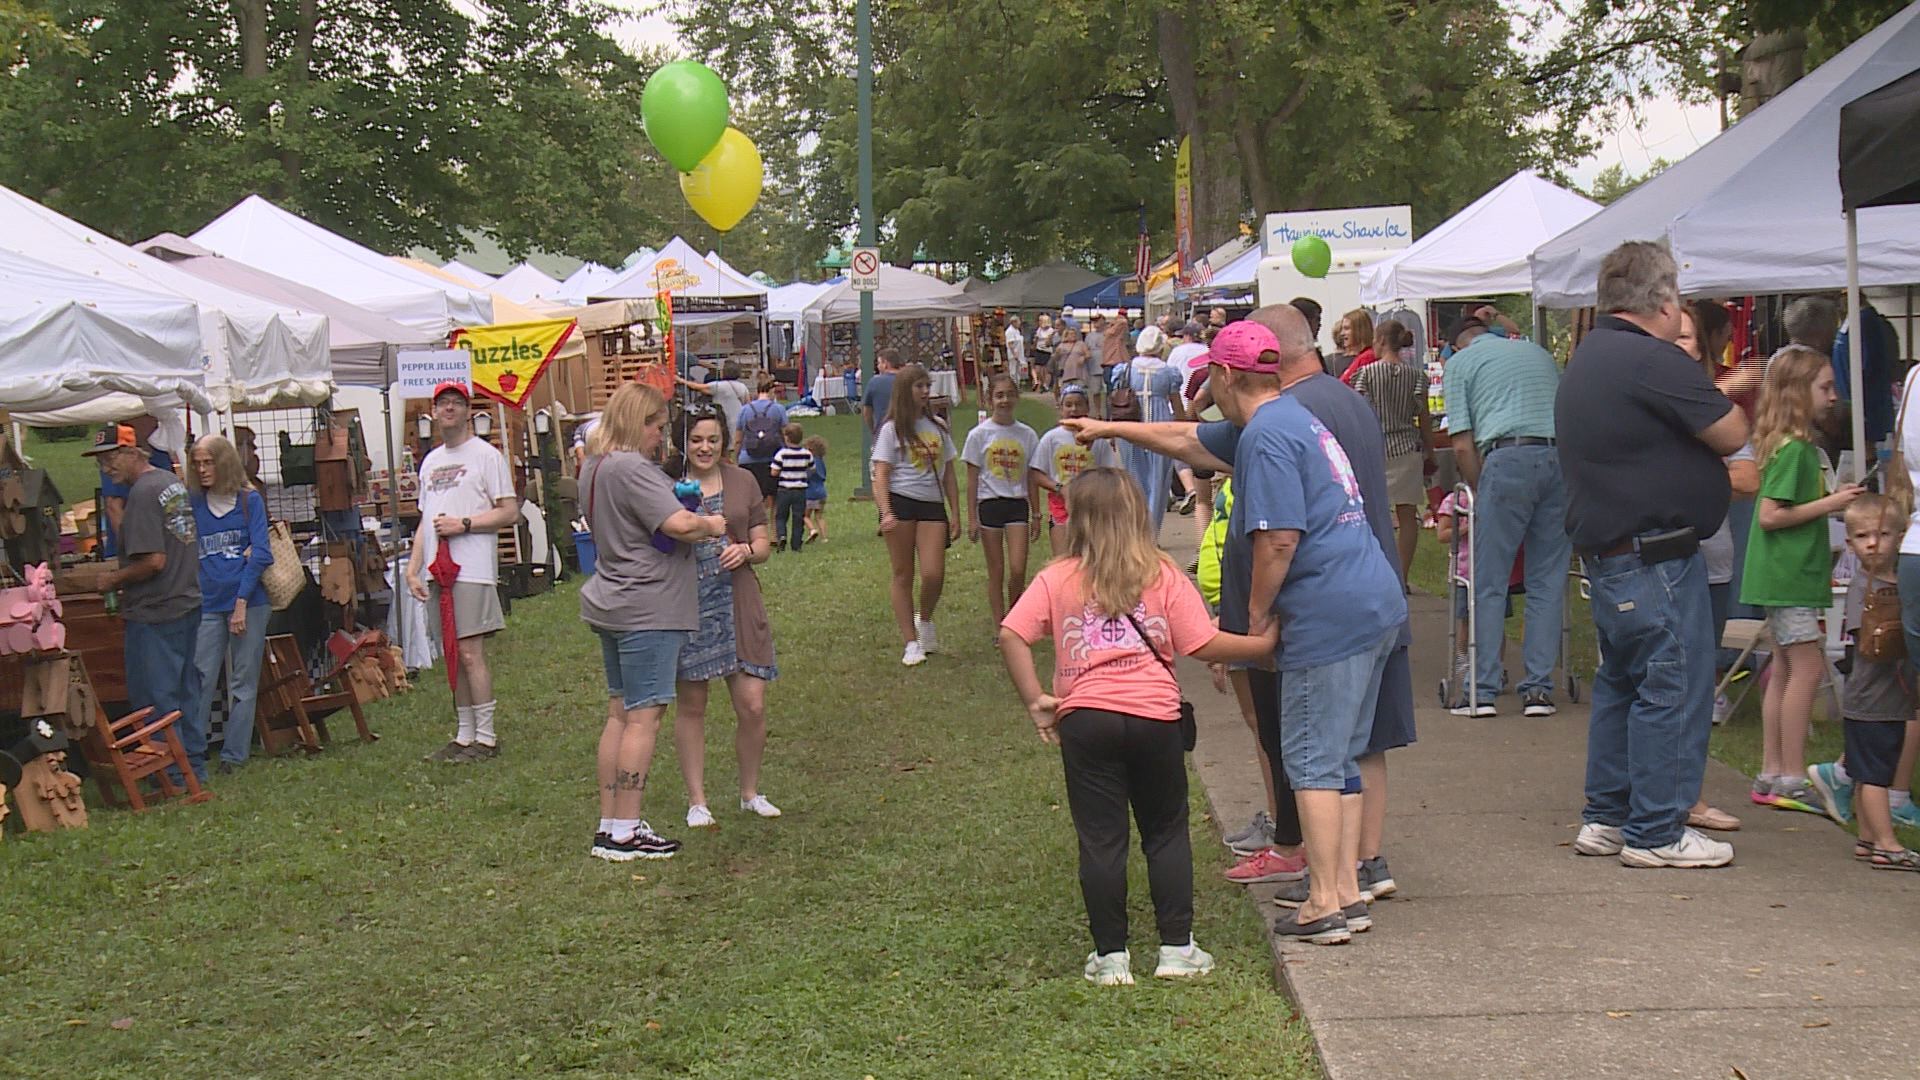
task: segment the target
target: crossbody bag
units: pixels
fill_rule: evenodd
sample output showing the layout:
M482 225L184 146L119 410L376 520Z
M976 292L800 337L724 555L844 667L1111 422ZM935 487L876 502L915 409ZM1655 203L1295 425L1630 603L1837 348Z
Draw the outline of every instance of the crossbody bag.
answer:
M1184 750L1190 752L1197 746L1197 722L1194 706L1182 694L1178 722ZM1160 653L1138 620L1129 612L1125 616L1149 651L1174 680L1178 688L1178 677L1172 662Z

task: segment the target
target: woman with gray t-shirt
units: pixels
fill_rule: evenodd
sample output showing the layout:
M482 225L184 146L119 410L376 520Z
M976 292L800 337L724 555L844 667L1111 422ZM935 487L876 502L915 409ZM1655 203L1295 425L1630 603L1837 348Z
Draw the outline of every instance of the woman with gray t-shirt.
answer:
M608 717L597 751L601 815L590 854L609 861L672 857L681 843L658 836L640 816L642 795L661 717L674 698L679 655L690 634L699 627L693 543L727 534L726 518L718 514L698 514L681 505L671 480L657 462L668 418L667 403L658 391L638 383L626 383L612 396L590 440L579 482L580 496L598 554L596 569L581 591L581 617L600 637L609 694Z

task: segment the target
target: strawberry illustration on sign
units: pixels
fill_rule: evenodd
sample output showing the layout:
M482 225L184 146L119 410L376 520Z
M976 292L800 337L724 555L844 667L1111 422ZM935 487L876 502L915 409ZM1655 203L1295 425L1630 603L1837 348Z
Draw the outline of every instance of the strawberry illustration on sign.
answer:
M511 371L505 371L499 376L498 383L502 392L511 395L519 382L519 376Z
M558 355L576 328L575 320L567 319L459 328L451 335L451 345L470 352L471 382L475 390L490 398L519 409L548 366Z

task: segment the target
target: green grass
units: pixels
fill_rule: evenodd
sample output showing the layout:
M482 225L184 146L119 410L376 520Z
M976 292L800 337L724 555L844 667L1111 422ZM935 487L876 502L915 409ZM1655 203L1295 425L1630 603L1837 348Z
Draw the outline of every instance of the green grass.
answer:
M29 428L25 432L24 445L26 454L36 466L46 469L68 505L93 499L99 483L99 470L92 460L80 455L92 444L89 437L56 441L48 440L41 430Z
M1269 948L1254 908L1215 872L1225 861L1194 785L1197 935L1221 966L1198 983L1095 990L1078 973L1088 945L1057 753L1036 741L989 647L981 562L964 540L952 550L940 623L946 651L918 670L901 669L870 506L848 502L858 471L855 419L806 420L831 443L830 541L763 567L783 674L770 691L772 733L763 788L787 813L768 823L734 810L730 716L718 691L710 708L708 784L722 829L691 836L669 732L664 730L647 791L647 816L688 847L672 862L607 865L585 855L596 812L593 753L606 708L597 644L579 620L573 586L516 605L494 655L504 756L487 766L433 766L419 761L452 727L444 676L425 672L415 692L372 708L377 745L345 744L312 759L261 760L218 784L214 802L138 815L97 810L86 832L9 837L1 844L0 1075L361 1077L577 1074L661 1077L1301 1077L1319 1074L1307 1030L1273 989ZM1139 859L1130 901L1136 972L1151 965L1155 936Z

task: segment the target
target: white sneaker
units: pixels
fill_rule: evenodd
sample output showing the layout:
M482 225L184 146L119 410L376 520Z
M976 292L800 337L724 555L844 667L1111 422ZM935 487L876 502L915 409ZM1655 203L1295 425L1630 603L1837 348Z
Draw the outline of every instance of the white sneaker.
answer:
M1210 973L1214 966L1214 957L1199 948L1191 939L1185 947L1161 945L1159 949L1159 960L1154 974L1156 978L1179 978L1199 976Z
M1465 704L1457 705L1449 709L1450 714L1456 716L1478 718L1489 718L1497 716L1497 708L1492 702L1482 701L1476 707Z
M1716 695L1712 716L1712 725L1717 726L1723 725L1729 719L1732 709L1732 703L1724 694Z
M689 828L706 828L715 826L716 822L708 807L704 805L697 804L689 807L686 816L686 823Z
M1622 828L1598 823L1585 823L1581 828L1573 844L1576 853L1591 856L1607 856L1620 854L1624 846Z
M924 663L927 658L927 654L921 643L916 640L906 644L901 661L904 666L917 666Z
M926 654L933 654L939 650L935 625L931 620L923 620L916 616L915 623L917 642Z
M1651 849L1626 846L1618 853L1621 862L1624 866L1646 868L1709 868L1725 866L1733 860L1734 850L1731 844L1710 839L1692 828L1684 828L1680 838L1671 844Z
M756 794L750 799L741 799L739 808L744 811L750 811L764 818L778 818L782 812L763 795Z
M1100 986L1134 985L1134 979L1130 969L1130 958L1127 950L1106 954L1090 953L1084 968L1084 977L1088 981Z

